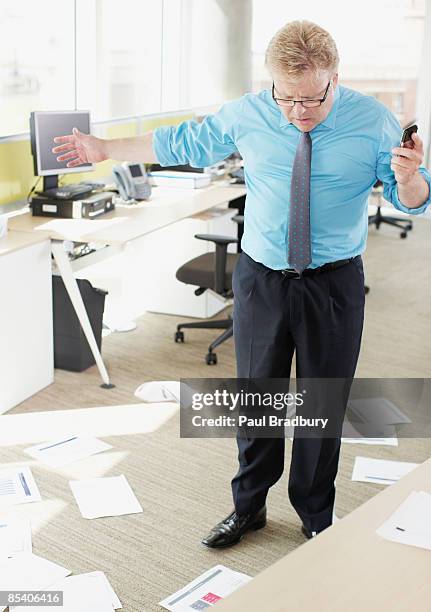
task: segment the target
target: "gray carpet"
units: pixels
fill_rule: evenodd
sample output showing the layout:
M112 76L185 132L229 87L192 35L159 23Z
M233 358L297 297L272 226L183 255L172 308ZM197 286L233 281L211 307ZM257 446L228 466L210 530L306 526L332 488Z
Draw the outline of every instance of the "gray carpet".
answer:
M304 542L299 523L287 500L287 475L271 490L268 502L269 522L266 529L251 534L239 545L229 550L216 552L205 549L199 542L208 529L231 510L230 479L236 470L236 448L233 440L185 440L179 438L177 415L154 433L106 438L117 451L127 451L127 455L105 475L125 474L144 508L143 514L89 521L81 518L67 483L68 479L37 465L33 469L44 500L63 500L65 504L34 536L34 552L64 564L76 573L103 569L122 601L125 612L159 611L158 602L215 564L221 563L253 576ZM402 242L390 228L370 232L369 248L365 259L367 278L372 290L367 299L366 327L358 371L359 376L429 376L431 359L429 306L431 296L429 239L431 224L426 221L415 221L415 228L408 240ZM133 394L134 389L145 380L208 376L235 376L232 341L218 348L219 362L215 368L208 368L203 361L207 346L215 333L206 331L187 331L185 345L174 345L173 340L174 327L181 319L148 313L139 320L138 330L127 334L114 334L104 340L104 358L117 386L111 392L100 389L96 367L84 373L56 372L55 384L20 405L10 413L133 403L137 401ZM342 517L381 490L383 486L349 481L355 455L420 462L431 456L431 440L401 440L398 448L343 445L337 488L337 514ZM0 462L23 461L26 457L16 448L0 448ZM291 445L287 440L287 465Z
M87 520L81 517L67 483L68 478L38 465L32 469L44 500L64 500L66 506L51 518L48 523L34 534L34 552L66 566L76 573L97 570L105 571L123 604L125 612L140 612L160 609L156 603L216 563L221 563L253 576L302 543L304 539L299 530L300 524L287 499L287 468L283 478L270 492L268 503L269 522L266 529L250 534L239 545L224 551L210 551L200 545L200 539L212 525L231 510L229 480L236 470L236 448L233 440L188 440L179 438L178 420L176 415L157 432L150 434L104 438L115 447L113 451L127 451L127 456L104 475L125 474L144 509L143 514ZM400 440L399 448L344 445L339 476L337 482L337 515L342 517L383 488L383 486L349 481L355 455L421 462L431 455L431 440ZM0 450L0 462L23 461L23 455L17 448L7 449ZM287 455L292 444L287 441Z

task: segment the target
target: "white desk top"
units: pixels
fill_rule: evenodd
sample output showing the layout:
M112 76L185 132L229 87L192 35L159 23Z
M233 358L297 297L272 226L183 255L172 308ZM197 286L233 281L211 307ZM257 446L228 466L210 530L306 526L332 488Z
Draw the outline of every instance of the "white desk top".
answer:
M6 255L10 253L44 241L49 240L50 236L44 232L27 233L15 231L9 231L4 237L0 238L0 256Z
M395 510L412 490L431 492L431 458L395 484L388 487L340 521L265 570L249 583L216 606L222 612L245 610L249 612L273 612L322 610L333 612L358 612L381 610L427 612L431 611L431 553L427 550L387 541L374 532Z
M224 183L216 183L206 188L192 190L160 187L154 188L151 199L141 207L119 207L111 213L104 215L99 219L94 219L90 221L95 230L90 233L84 231L79 219L77 223L72 220L62 227L61 233L45 225L57 218L50 217L34 217L29 213L19 215L9 219L9 228L15 231L28 232L39 234L41 228L45 226L44 232L52 239L63 240L70 240L78 242L92 242L113 245L120 245L166 226L170 224L246 194L246 188L236 185L231 186ZM111 225L103 223L111 219L122 220ZM100 226L105 226L100 229L96 228L100 221Z

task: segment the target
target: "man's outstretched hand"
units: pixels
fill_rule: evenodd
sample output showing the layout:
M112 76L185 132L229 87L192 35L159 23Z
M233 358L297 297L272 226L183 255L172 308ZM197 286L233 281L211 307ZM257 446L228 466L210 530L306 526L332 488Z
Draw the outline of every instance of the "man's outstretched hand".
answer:
M67 167L69 168L81 165L87 163L96 163L108 159L106 148L106 141L102 139L80 132L77 128L73 128L73 133L70 135L55 137L54 142L61 145L52 149L53 153L58 155L57 160L60 162L67 161Z

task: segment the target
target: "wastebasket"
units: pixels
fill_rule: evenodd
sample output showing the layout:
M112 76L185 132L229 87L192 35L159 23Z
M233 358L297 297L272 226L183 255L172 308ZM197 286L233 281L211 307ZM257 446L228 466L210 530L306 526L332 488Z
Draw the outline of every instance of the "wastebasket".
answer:
M95 364L94 358L89 346L61 277L53 275L53 308L54 330L54 366L59 369L80 372ZM101 350L103 317L106 291L94 288L88 280L78 278L77 282L99 350Z

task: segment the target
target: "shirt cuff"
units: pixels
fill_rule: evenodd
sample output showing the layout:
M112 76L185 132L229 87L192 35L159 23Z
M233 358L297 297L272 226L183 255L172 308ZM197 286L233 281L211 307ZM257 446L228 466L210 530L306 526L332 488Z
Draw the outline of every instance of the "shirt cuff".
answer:
M431 203L431 184L429 180L421 173L428 185L429 189L429 196L427 200L420 206L414 208L410 208L402 204L398 196L398 186L395 187L394 192L394 200L393 205L399 210L408 214L416 215L423 214Z
M160 127L155 129L153 133L153 140L152 142L155 155L158 161L161 166L167 166L178 165L175 156L171 153L169 144L170 138L170 134L172 129L171 125L166 127Z

